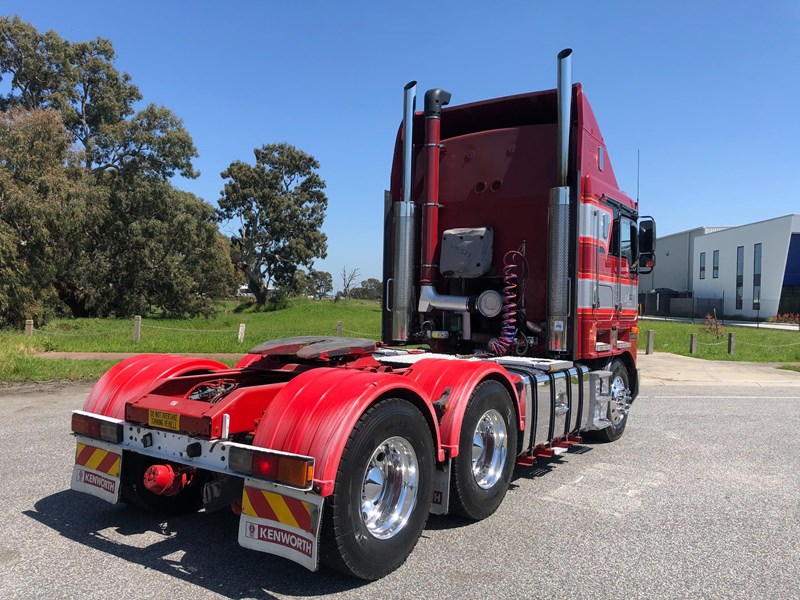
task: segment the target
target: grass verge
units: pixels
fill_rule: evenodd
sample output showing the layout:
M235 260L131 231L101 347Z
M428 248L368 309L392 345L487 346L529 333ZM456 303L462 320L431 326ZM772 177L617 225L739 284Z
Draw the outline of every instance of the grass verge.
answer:
M380 303L354 300L347 302L316 301L304 299L290 301L288 308L272 312L234 312L235 303L223 303L216 318L171 319L143 318L140 343L132 342L133 319L56 319L36 331L33 340L42 351L82 352L161 352L184 353L245 353L250 348L270 339L304 335L336 335L338 322L342 321L342 335L354 337L380 338ZM245 324L245 340L240 344L237 340L240 324ZM14 334L0 331L0 342L13 338Z
M97 360L41 359L35 354L54 351L66 352L209 353L244 354L251 348L267 340L300 335L336 335L337 323L341 321L343 336L380 339L381 311L379 302L355 300L340 302L294 299L286 309L270 312L237 311L237 302L223 302L215 318L172 319L142 318L141 341L137 344L132 341L133 319L56 319L35 330L34 336L24 336L20 331L0 331L0 382L68 380L90 380L98 378L117 361ZM245 338L243 343L238 342L239 325L245 323Z
M654 350L705 359L759 362L800 362L800 332L760 328L729 326L720 327L719 334L707 331L702 323L692 323L652 320L640 320L639 325L641 343L639 347L643 349L648 330L654 330ZM694 332L698 337L697 354L690 354L690 336ZM733 333L735 338L735 350L733 354L728 354L728 333Z
M51 321L30 337L18 332L0 331L0 382L97 379L116 362L107 360L77 361L66 359L40 359L35 354L49 351L84 352L229 353L240 354L266 340L299 335L335 335L338 321L342 321L342 335L378 339L380 335L381 308L378 302L352 300L347 303L296 299L285 309L272 312L235 312L236 302L221 303L217 317L182 320L143 318L140 344L132 343L132 319L62 319ZM698 333L698 352L695 357L705 359L789 363L800 363L800 332L730 326L723 327L719 336L704 330L703 324L650 320L644 320L639 323L642 346L649 328L655 332L655 350L689 356L689 338L691 333ZM727 353L727 332L735 332L736 350L733 356ZM245 340L241 345L237 340L240 322L246 326ZM789 370L800 371L800 365L786 365Z

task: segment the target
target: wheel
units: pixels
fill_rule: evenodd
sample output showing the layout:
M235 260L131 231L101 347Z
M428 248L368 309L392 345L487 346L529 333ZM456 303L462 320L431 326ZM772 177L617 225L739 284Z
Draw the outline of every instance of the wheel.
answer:
M123 472L121 492L122 500L140 509L161 514L172 515L190 514L198 511L203 506L202 491L206 479L199 474L180 492L174 496L167 496L154 494L145 488L143 479L145 471L152 465L164 462L134 453L126 452L123 458Z
M631 393L627 368L622 361L615 359L609 369L612 374L610 380L610 390L612 399L609 405L608 418L611 422L610 426L598 431L592 432L590 437L596 441L605 442L612 442L617 440L623 435L627 421L627 415L631 400Z
M508 489L515 461L517 438L516 416L510 395L504 386L498 382L489 380L477 386L468 403L461 428L458 457L454 461L451 482L450 511L461 516L475 520L481 520L493 514L502 502Z
M434 463L434 449L430 430L422 413L408 401L394 398L378 402L362 415L349 437L338 469L333 494L326 502L323 517L320 558L325 565L344 574L368 580L374 580L383 577L403 564L415 546L425 525L432 500Z

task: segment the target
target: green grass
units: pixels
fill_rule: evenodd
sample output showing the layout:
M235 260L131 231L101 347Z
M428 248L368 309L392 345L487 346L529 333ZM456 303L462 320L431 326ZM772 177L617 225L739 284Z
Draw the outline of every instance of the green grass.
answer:
M270 312L236 311L237 302L220 302L218 315L214 318L197 318L182 320L143 317L140 343L132 342L133 319L57 319L36 330L33 337L25 336L19 331L0 331L0 382L97 379L117 361L95 360L44 359L35 357L36 353L56 351L65 352L218 353L244 354L250 348L270 339L300 335L336 335L338 321L342 321L342 333L346 336L380 339L381 305L377 302L354 300L346 302L318 301L298 299L291 301L286 309ZM237 340L240 322L246 326L244 343L240 344Z
M342 322L344 336L380 338L380 303L355 300L344 302L318 301L299 299L291 301L286 309L270 312L234 312L235 303L222 303L220 313L214 318L196 318L183 320L155 318L143 318L140 343L136 344L132 341L133 319L60 319L51 321L32 337L44 351L99 352L243 353L266 340L299 335L336 335L338 321ZM246 328L244 343L240 344L237 340L240 323L244 323ZM7 337L9 333L0 333L0 343Z
M648 329L654 331L654 351L666 352L705 359L759 362L800 362L800 332L759 328L728 326L722 327L722 335L718 338L712 333L705 332L703 324L653 320L641 320L639 324L640 334L640 349L643 349ZM698 333L698 352L694 355L690 354L690 333ZM728 332L735 335L735 354L728 354Z
M354 300L347 303L299 299L291 301L286 309L272 312L236 311L236 302L219 303L219 314L214 318L197 318L184 320L144 318L140 344L132 343L133 319L60 319L49 322L31 337L16 331L0 331L0 382L96 379L116 362L105 360L80 361L65 359L38 359L35 354L48 351L87 352L229 353L240 354L266 340L299 335L334 335L341 320L344 336L379 338L381 314L380 303ZM719 339L703 330L703 325L668 321L644 320L639 322L642 349L648 328L655 332L655 350L689 356L689 333L698 333L698 358L720 360L789 363L785 368L800 372L800 332L727 326ZM736 352L732 355L727 354L727 334L730 330L736 334ZM245 342L239 345L237 338L240 322L246 324Z
M784 365L780 367L782 369L800 372L800 365Z

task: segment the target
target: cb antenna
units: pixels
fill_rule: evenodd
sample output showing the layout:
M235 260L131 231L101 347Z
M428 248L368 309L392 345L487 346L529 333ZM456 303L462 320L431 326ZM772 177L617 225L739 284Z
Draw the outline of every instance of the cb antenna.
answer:
M639 196L640 174L640 149L637 149L637 179L636 198L636 202L638 206L639 200Z

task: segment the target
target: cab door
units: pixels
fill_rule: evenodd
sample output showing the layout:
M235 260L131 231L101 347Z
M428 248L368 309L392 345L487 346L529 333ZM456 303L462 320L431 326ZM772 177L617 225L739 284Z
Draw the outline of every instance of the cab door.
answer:
M638 253L637 249L638 229L635 221L624 214L620 214L617 221L619 235L615 237L618 244L617 255L619 259L617 263L617 276L616 310L617 318L620 322L625 321L635 321L637 317L638 295L638 280L635 267Z

